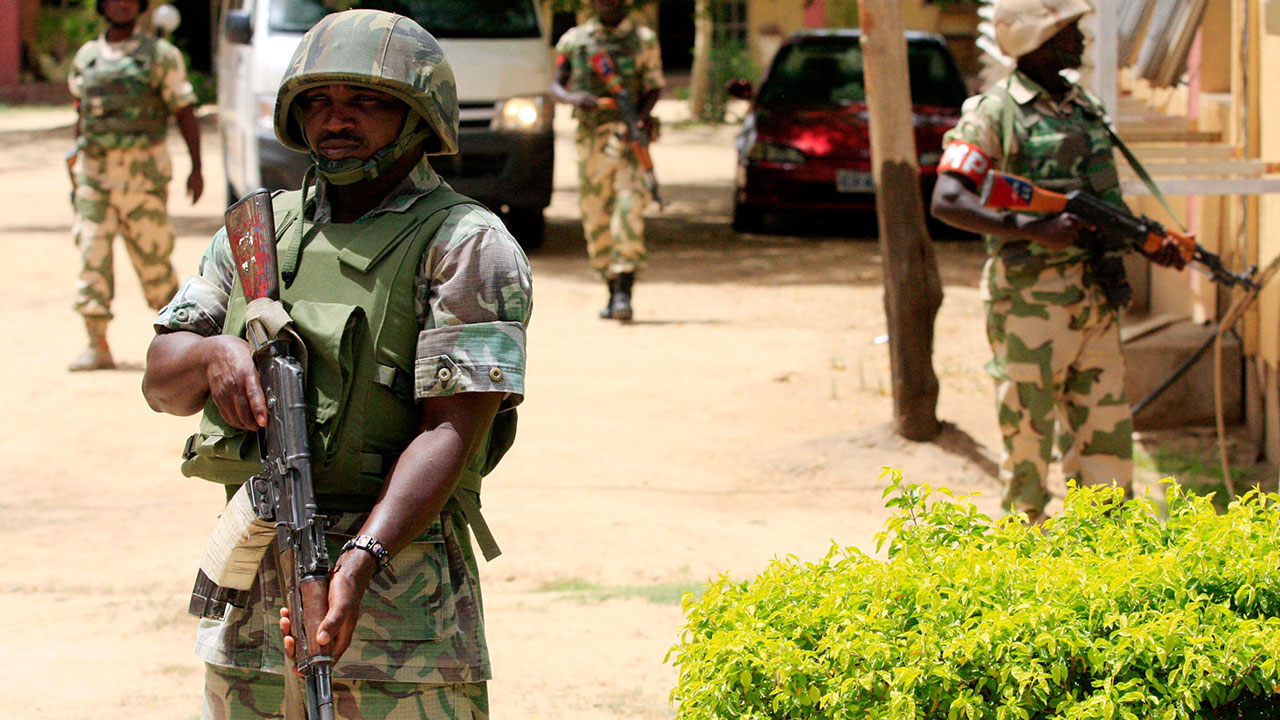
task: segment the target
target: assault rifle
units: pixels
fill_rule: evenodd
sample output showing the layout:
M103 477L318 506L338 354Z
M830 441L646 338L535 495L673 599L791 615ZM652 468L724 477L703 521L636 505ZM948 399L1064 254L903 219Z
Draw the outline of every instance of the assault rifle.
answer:
M1213 281L1226 286L1240 285L1247 289L1258 289L1255 280L1256 265L1244 273L1232 273L1224 267L1219 256L1206 250L1192 237L1167 228L1146 216L1135 216L1122 207L1114 206L1094 196L1079 190L1073 190L1063 194L1037 187L1026 178L993 170L987 173L981 192L981 200L985 207L1035 213L1072 213L1097 229L1100 240L1107 244L1104 251L1116 251L1134 247L1151 254L1160 249L1167 238L1174 238L1184 262L1194 262L1204 268Z
M257 433L263 472L249 479L231 500L211 538L193 592L190 612L205 617L222 617L228 604L243 606L254 574L274 531L281 581L292 625L296 667L305 678L305 717L309 720L334 719L331 680L332 656L322 651L314 633L327 612L330 565L324 538L326 518L317 512L307 434L307 412L304 388L305 346L291 326L288 315L280 304L273 214L270 194L262 189L236 202L226 212L226 232L247 303L247 335L268 408L268 425ZM298 698L286 692L286 708L290 719L298 717ZM288 673L285 684L296 694L296 686Z
M627 129L627 141L638 160L645 174L645 183L651 195L658 204L660 209L665 208L660 193L653 162L649 150L650 138L645 129L641 127L636 104L629 91L624 88L616 72L616 67L610 55L603 49L593 55L590 60L592 67L607 87L612 97L598 99L598 106L602 109L617 109Z

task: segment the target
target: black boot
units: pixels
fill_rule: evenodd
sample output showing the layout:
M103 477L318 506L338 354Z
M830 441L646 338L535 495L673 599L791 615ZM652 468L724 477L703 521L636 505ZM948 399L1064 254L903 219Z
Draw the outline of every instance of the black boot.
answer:
M599 317L603 319L612 319L615 300L618 292L619 277L607 278L606 281L609 291L609 298L606 304L599 314Z
M629 321L634 317L631 303L633 286L635 277L634 273L623 273L616 277L617 284L616 289L612 294L609 308L611 317L616 320Z

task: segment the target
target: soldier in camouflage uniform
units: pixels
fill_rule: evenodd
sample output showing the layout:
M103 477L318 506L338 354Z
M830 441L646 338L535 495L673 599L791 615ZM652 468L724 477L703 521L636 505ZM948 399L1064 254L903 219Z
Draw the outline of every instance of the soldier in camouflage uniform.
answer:
M88 348L68 366L73 371L114 368L106 336L114 290L112 239L120 233L139 278L147 302L154 310L165 306L178 286L170 258L175 239L167 211L168 183L171 177L170 160L165 144L169 116L174 116L190 153L192 168L186 187L194 204L203 191L198 125L194 113L196 98L179 51L165 40L139 31L137 20L148 0L98 0L96 7L110 25L101 37L82 46L74 58L68 81L78 110L77 145L71 157L76 219L74 235L82 260L75 308L84 318L89 339Z
M458 107L453 73L436 39L407 17L369 9L328 14L304 36L282 80L275 111L276 135L287 147L309 151L313 162L301 191L277 195L274 201L283 303L308 348L307 395L315 426L310 441L318 509L333 521L327 533L332 569L328 614L317 630L319 642L334 653L334 712L349 720L487 718L489 669L476 561L469 531L489 558L498 552L479 514L479 482L515 438L515 407L523 398L526 326L532 309L528 258L493 213L452 191L431 167L429 155L457 153ZM157 319L143 389L153 409L184 415L205 410L199 433L188 443L183 472L239 486L258 464L251 431L266 423L266 410L243 331L245 308L225 229L216 234L199 267ZM201 620L196 652L207 662L204 720L282 717L284 655L293 644L287 617L275 628L281 602L276 573L268 562L259 570L248 609L230 608L224 621Z
M1002 507L1026 513L1033 523L1042 519L1049 496L1045 481L1055 442L1061 443L1063 474L1084 484L1113 483L1130 489L1132 473L1132 420L1124 384L1124 364L1120 346L1118 316L1126 301L1124 277L1102 277L1111 259L1092 256L1082 238L1093 230L1072 214L1034 215L984 209L977 193L986 171L992 167L1023 176L1050 190L1083 189L1111 203L1123 205L1105 112L1099 100L1060 74L1080 66L1085 43L1077 21L1093 9L1086 0L996 0L994 11L995 34L1002 51L1017 60L1017 70L983 94L967 100L959 123L945 138L946 156L932 202L932 214L951 225L986 235L988 257L981 284L993 357L987 367L996 382L1003 450L999 473L1005 488ZM1172 243L1151 257L1162 264L1179 265ZM1109 298L1106 285L1120 286Z
M637 112L646 131L653 137L656 124L650 114L664 86L660 51L655 32L627 17L629 3L619 0L592 0L597 17L567 31L557 43L558 73L551 92L557 101L573 105L578 124L575 137L580 184L580 205L590 267L603 277L609 289L609 299L599 317L627 321L632 318L632 290L636 274L644 268L647 258L643 234L643 213L650 198L640 162L626 140L626 127L616 109L601 107L597 101L610 95L607 86L590 62L593 56L605 50L615 63L623 88L636 100Z

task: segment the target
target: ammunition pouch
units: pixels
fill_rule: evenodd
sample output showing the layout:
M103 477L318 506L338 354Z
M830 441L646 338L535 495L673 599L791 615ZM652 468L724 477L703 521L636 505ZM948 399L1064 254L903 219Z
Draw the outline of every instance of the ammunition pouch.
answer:
M1088 271L1085 276L1091 275L1103 292L1107 303L1113 310L1122 311L1130 304L1132 297L1132 289L1128 280L1123 260L1126 244L1122 241L1112 241L1106 236L1096 233L1089 233L1085 239L1085 246L1089 250Z

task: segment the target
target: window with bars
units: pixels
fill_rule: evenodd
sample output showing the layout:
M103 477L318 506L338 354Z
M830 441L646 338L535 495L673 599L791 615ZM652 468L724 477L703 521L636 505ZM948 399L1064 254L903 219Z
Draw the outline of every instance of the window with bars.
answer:
M712 4L714 43L720 46L731 44L745 43L747 38L747 0L722 0Z

